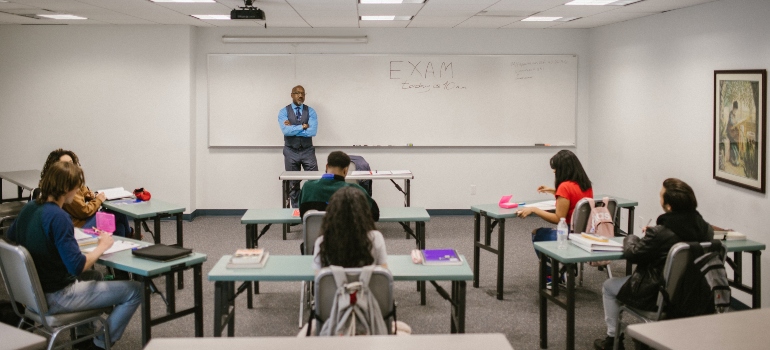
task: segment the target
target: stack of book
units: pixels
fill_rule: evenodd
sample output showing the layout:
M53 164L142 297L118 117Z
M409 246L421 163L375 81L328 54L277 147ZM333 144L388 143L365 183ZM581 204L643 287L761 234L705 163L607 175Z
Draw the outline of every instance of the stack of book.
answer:
M75 227L74 230L74 234L75 238L77 241L79 246L85 246L94 244L98 243L98 237L93 235L88 234L83 231L83 229Z
M714 239L719 240L745 240L747 239L746 235L736 231L715 230L714 233Z
M580 234L569 234L569 241L574 245L589 252L623 252L623 247L622 243L611 240L601 236L585 233Z
M270 254L262 248L254 248L252 249L239 249L235 252L226 266L227 269L233 269L264 268Z

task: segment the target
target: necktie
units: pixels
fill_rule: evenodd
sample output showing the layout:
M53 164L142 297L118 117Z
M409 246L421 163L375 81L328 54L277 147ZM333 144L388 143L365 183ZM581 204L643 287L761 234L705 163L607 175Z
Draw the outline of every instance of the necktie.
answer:
M295 116L296 114L297 122L301 122L301 115L302 117L300 107L295 107L296 111Z

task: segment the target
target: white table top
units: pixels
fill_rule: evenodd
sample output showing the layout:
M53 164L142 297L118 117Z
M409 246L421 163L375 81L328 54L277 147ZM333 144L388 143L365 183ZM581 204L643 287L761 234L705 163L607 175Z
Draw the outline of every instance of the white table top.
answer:
M770 332L767 332L767 326L770 321L770 308L731 312L722 314L688 318L644 324L632 324L627 329L627 335L659 350L674 349L697 349L701 350L718 349L745 350L767 348L770 343Z
M46 338L36 334L10 326L0 322L0 339L2 339L2 343L1 347L5 349L20 349L24 350L29 349L44 349L47 342Z
M28 190L32 190L37 187L40 180L40 170L24 170L20 171L0 172L0 178L4 179L21 187Z
M285 181L290 180L311 180L320 179L325 172L323 171L283 171L279 177L279 180ZM385 175L381 174L359 175L350 175L346 176L346 179L353 180L362 180L385 179L405 179L409 180L414 179L414 175L410 173L408 174L393 174Z
M356 349L379 350L425 350L430 349L453 350L477 350L481 347L486 350L514 350L503 334L454 334L432 335L390 336L329 337L292 337L226 338L153 338L144 349L149 350L168 350L223 349L232 350L245 349L252 350L256 348L263 349L302 349L325 350Z

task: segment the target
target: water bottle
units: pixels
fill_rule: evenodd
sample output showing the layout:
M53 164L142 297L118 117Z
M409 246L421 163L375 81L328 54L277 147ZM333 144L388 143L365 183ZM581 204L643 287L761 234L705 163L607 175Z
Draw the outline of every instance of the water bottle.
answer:
M561 218L558 224L557 229L557 235L558 249L567 249L568 244L567 240L568 230L568 226L566 223L565 218Z

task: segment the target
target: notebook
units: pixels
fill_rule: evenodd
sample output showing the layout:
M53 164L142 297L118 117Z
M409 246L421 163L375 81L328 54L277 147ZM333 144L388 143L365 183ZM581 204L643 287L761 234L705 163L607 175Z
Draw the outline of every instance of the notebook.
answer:
M161 262L169 261L185 257L192 253L192 249L185 248L173 245L170 246L162 244L153 245L138 249L132 251L132 254L138 257Z
M422 251L423 255L423 265L462 265L462 262L456 250L454 249L426 249Z

